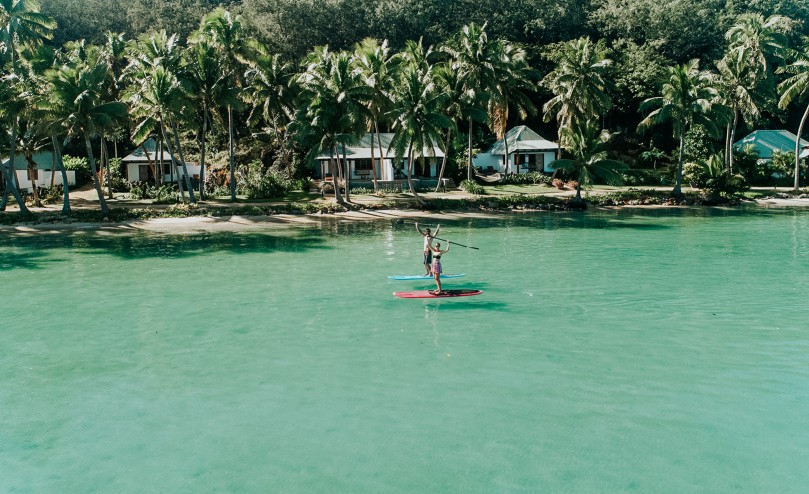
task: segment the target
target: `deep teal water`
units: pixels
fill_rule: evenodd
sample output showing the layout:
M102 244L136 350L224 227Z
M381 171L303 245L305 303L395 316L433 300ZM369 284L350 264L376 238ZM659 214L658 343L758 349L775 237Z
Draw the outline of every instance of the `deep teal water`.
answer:
M453 248L443 261L447 272L467 272L466 278L445 281L445 287L481 288L484 295L456 300L397 300L394 290L429 288L431 283L390 281L387 275L419 273L421 241L412 226L387 222L344 224L325 221L319 226L234 234L167 235L87 231L31 234L0 232L0 278L3 288L0 350L0 492L461 492L712 492L806 492L809 479L809 212L789 210L695 210L678 210L532 214L443 222L440 236L481 250Z

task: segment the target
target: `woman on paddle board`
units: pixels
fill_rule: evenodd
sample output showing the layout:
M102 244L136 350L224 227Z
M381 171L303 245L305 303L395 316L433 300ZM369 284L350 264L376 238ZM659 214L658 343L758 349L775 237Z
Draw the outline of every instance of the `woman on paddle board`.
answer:
M447 249L441 251L441 244L437 241L434 247L430 247L432 255L432 271L437 287L434 294L439 296L442 292L442 288L440 279L442 271L441 256L449 251L451 243L447 240Z
M418 225L418 221L415 224L417 231L424 237L423 262L426 271L425 276L429 276L431 273L432 257L433 253L432 246L432 241L438 233L440 229L440 224L438 225L434 234L431 232L430 228L426 228L423 232Z

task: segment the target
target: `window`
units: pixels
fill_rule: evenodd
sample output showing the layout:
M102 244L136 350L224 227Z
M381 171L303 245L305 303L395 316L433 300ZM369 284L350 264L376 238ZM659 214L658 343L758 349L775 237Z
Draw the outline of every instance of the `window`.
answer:
M372 169L371 160L369 159L360 159L354 161L355 165L355 170L359 171L366 170L364 171L369 171Z

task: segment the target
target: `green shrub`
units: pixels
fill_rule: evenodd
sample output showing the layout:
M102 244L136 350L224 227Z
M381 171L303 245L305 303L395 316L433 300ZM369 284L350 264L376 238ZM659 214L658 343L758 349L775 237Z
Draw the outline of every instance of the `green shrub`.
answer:
M549 185L551 180L551 176L540 172L531 172L527 173L509 175L503 179L501 183L506 184L534 184L532 185L542 184Z
M293 180L292 187L293 190L297 190L303 192L309 192L312 186L312 182L311 178L307 177L304 177Z
M63 162L66 170L75 172L76 184L76 188L87 183L92 180L92 173L87 158L79 157L63 156Z
M461 189L469 193L479 195L483 195L487 193L484 187L480 185L473 181L467 180L463 180L460 185Z
M285 196L292 188L292 181L286 177L283 173L279 172L272 168L265 168L260 161L254 161L248 165L247 170L240 171L240 180L237 182L240 193L245 195L249 199L260 199L277 198Z
M664 184L664 179L661 171L645 169L630 169L628 170L624 170L621 174L623 185L636 187L639 186L655 186Z

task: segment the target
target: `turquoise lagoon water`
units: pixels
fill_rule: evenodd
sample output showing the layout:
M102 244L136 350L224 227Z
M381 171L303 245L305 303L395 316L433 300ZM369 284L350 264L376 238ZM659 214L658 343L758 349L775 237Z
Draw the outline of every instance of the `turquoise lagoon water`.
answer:
M392 291L432 287L429 282L394 282L387 275L419 273L421 240L411 225L383 221L349 225L325 219L319 226L234 234L169 235L83 231L71 233L0 233L0 278L4 287L0 353L0 492L349 492L354 493L491 492L805 492L809 483L809 212L789 210L681 210L530 214L443 222L440 236L480 250L453 248L444 258L446 271L468 273L444 286L484 289L483 296L454 300L400 300Z

